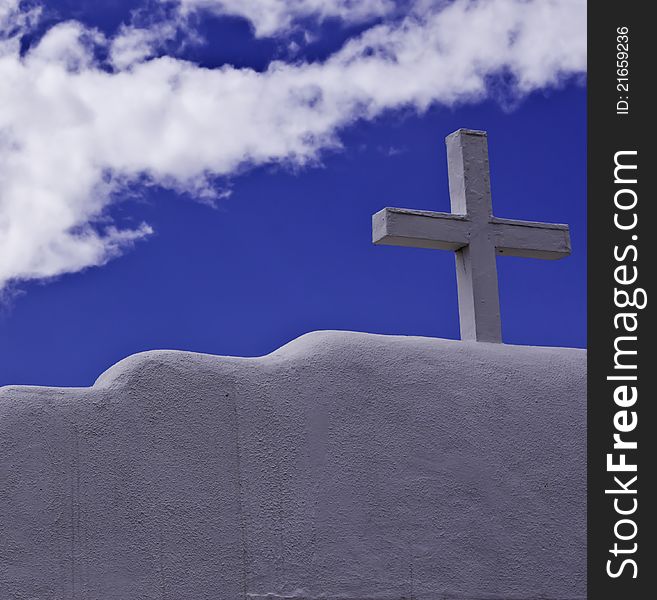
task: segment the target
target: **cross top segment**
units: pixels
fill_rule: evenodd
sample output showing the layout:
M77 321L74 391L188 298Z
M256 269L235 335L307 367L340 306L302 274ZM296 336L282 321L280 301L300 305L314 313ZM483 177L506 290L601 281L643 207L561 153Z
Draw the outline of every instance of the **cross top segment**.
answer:
M492 214L487 138L487 132L465 129L460 129L446 137L450 199L452 213L446 213L393 208L385 208L373 215L373 243L380 244L448 250L455 251L456 262L461 339L502 343L496 258L497 254L501 255L548 259L558 259L569 255L571 250L568 226L497 218Z

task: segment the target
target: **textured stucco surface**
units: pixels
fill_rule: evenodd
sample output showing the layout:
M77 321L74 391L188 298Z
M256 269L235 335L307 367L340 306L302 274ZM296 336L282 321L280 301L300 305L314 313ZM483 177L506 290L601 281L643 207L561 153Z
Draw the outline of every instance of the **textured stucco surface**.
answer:
M160 350L131 356L105 372L91 389L9 387L0 389L0 599L5 600L226 600L323 599L327 600L568 599L585 597L585 351L340 332L317 332L303 336L266 357L245 359Z

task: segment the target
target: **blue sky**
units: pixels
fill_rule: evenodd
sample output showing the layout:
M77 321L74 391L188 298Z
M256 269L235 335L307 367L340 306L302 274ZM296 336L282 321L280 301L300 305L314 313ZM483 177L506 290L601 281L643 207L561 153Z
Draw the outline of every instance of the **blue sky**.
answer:
M562 261L498 258L504 341L509 343L584 347L586 262L585 149L586 120L581 37L555 49L559 26L576 3L555 3L555 15L532 14L530 4L504 0L475 3L476 10L452 11L450 23L471 23L485 50L481 55L448 34L443 3L366 1L355 14L348 3L307 0L295 14L276 0L214 3L98 2L67 1L23 4L2 0L0 16L5 18L3 79L14 83L0 110L0 152L7 169L0 174L0 225L8 223L0 272L5 297L0 312L0 384L89 385L114 362L135 352L161 347L240 356L261 355L310 330L331 329L458 338L458 317L453 253L371 245L371 214L386 206L449 211L444 136L461 127L488 130L494 212L499 217L569 223L574 253ZM499 48L477 6L509 21L508 47ZM413 55L416 41L439 48L434 55Z

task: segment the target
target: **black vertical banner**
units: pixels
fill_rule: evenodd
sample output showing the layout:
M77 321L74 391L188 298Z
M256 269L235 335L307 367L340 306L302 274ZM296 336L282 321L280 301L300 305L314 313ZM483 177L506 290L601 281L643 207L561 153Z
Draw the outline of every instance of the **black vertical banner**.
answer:
M655 543L657 437L656 392L657 366L652 316L657 298L652 284L657 266L657 233L652 231L656 200L652 179L657 171L655 156L656 133L655 102L650 93L654 83L657 35L647 12L651 4L634 0L623 2L589 2L588 35L588 173L589 304L588 331L588 599L638 600L655 596Z

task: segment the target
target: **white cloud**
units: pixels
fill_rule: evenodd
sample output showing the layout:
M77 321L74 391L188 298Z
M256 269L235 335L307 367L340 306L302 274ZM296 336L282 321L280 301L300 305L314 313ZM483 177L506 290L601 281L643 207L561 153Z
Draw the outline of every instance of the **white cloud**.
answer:
M0 0L0 41L6 37L22 35L38 18L41 12L41 8L37 6L24 9L20 9L20 0Z
M147 28L141 28L130 26L122 26L118 34L112 41L110 47L110 60L113 66L120 70L151 57L157 53L157 49L162 43L175 37L177 30L175 24L167 22L161 22Z
M312 17L320 21L330 17L335 17L347 22L359 22L393 12L395 8L394 0L178 0L183 13L205 9L220 14L244 17L251 22L257 36L269 36L289 30L300 19ZM170 0L160 0L164 2L170 2Z
M108 221L106 208L132 180L140 178L205 197L211 192L207 177L233 174L247 166L276 162L303 164L316 159L323 148L339 146L338 131L359 118L373 118L385 111L406 106L422 111L435 102L449 105L486 98L486 77L504 70L514 74L520 94L559 83L563 77L585 70L585 2L573 0L490 0L479 2L457 1L441 11L373 27L321 63L272 63L264 73L227 66L210 70L172 57L145 59L152 40L134 42L135 50L117 52L117 43L72 21L52 27L37 45L21 58L15 36L0 42L0 210L0 289L13 281L52 277L106 262L127 246L151 233L147 224L121 230ZM105 44L115 53L115 71L101 68L94 60L94 47Z

